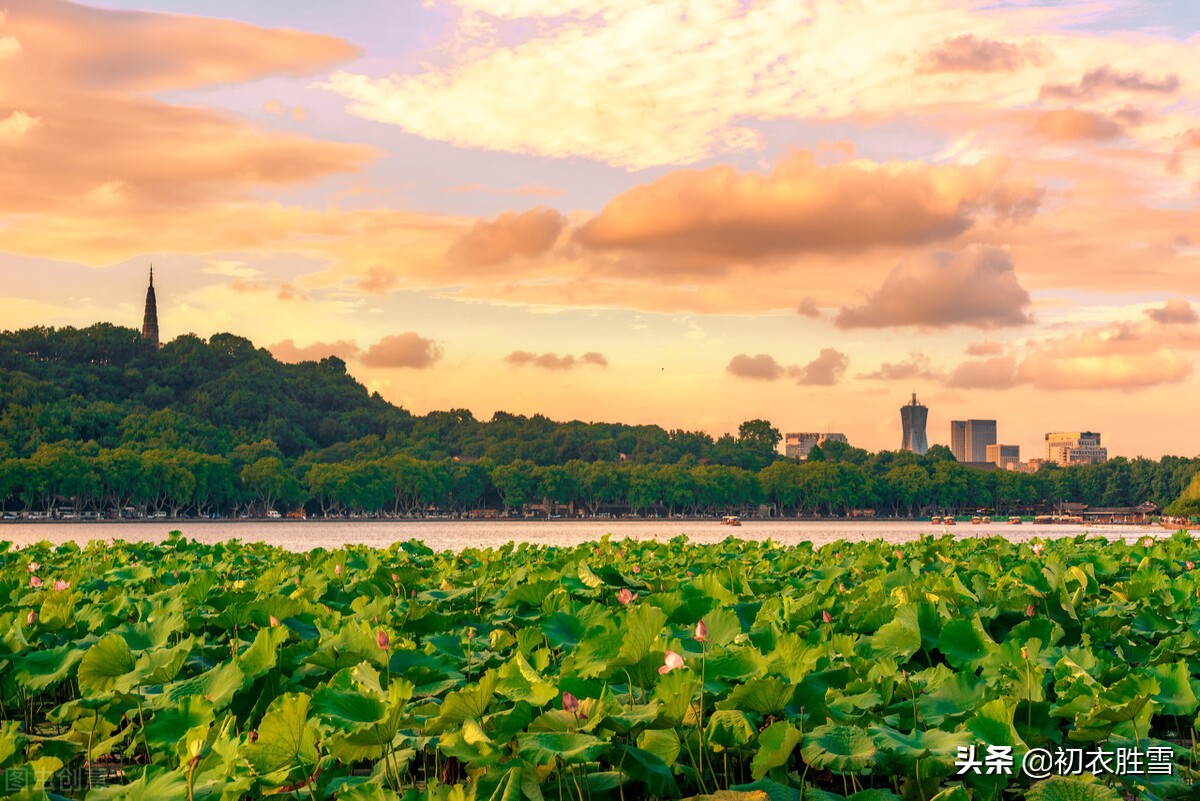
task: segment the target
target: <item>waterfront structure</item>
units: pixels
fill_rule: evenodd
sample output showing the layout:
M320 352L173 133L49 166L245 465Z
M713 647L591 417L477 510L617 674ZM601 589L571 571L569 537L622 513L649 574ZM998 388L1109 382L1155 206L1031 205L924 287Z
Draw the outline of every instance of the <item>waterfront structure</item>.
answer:
M990 444L986 449L986 460L1002 469L1016 470L1020 464L1019 445Z
M155 291L153 284L153 270L151 266L149 277L149 284L146 295L142 335L143 339L152 344L153 348L157 350L160 345Z
M997 426L995 420L951 420L951 452L960 463L977 462L993 462L987 451L988 447L997 444Z
M920 454L925 454L928 450L926 431L928 408L918 402L914 391L910 403L902 406L900 410L903 431L901 450L911 451Z
M1080 431L1082 432L1054 432L1045 434L1046 446L1046 460L1064 467L1077 464L1092 464L1107 461L1107 449L1101 446L1101 435L1097 432Z
M802 461L806 460L813 446L824 446L826 442L834 441L848 444L848 439L844 434L828 432L785 433L785 457Z

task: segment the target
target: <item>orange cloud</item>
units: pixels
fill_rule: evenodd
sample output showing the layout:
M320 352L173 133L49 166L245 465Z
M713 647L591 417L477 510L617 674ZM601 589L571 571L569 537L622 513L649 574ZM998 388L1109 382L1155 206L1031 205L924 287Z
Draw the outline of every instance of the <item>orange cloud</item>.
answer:
M1187 325L1194 324L1200 321L1200 316L1188 301L1178 298L1167 300L1165 307L1145 310L1145 314L1155 322L1168 325Z
M1124 133L1123 127L1113 119L1101 114L1073 109L1046 112L1036 120L1034 131L1048 138L1062 140L1103 140L1116 138Z
M1005 389L1017 385L1017 360L1011 356L999 356L989 359L966 361L957 366L946 379L946 386L962 389Z
M956 325L966 325L984 329L1029 324L1031 320L1025 309L1030 303L1030 297L1017 280L1009 253L999 248L972 246L957 254L939 253L925 261L897 267L888 275L879 291L870 296L862 306L841 309L834 321L841 328L877 328L897 326L940 328Z
M859 373L857 378L876 380L909 380L914 378L935 379L942 377L940 373L932 368L928 357L918 353L912 353L907 361L891 363L884 363L876 370L870 373Z
M1048 84L1042 87L1039 96L1043 98L1074 100L1092 100L1113 92L1121 92L1155 94L1170 94L1176 92L1181 85L1178 76L1173 74L1157 79L1147 78L1142 71L1118 72L1108 65L1087 71L1077 85L1063 84Z
M49 78L60 84L85 85L94 89L148 92L235 83L277 75L301 76L354 58L360 53L353 45L334 37L281 29L269 29L231 20L146 12L103 10L60 0L7 0L7 33L20 43L20 51L30 69L23 72L22 79L36 83Z
M984 342L970 343L965 350L968 355L977 356L993 356L1003 354L1004 347L1002 343L991 341L982 341Z
M361 352L358 346L353 340L340 340L332 342L322 342L318 341L303 347L297 346L293 339L289 338L268 346L268 350L279 360L288 363L297 363L305 361L317 361L330 356L335 356L345 360L356 356Z
M1026 217L1038 208L1041 193L1033 184L1008 178L1004 160L990 159L970 166L932 166L918 162L879 164L862 160L821 167L810 152L797 151L779 161L771 174L741 173L728 166L673 172L651 183L638 186L610 201L599 215L585 223L575 234L574 241L591 250L620 250L685 256L703 260L712 269L723 270L730 259L755 259L784 254L820 252L856 252L879 246L910 246L950 239L968 230L979 215L1005 219Z
M979 38L971 33L946 39L923 56L917 71L930 73L951 72L1012 72L1024 66L1027 59L1022 47L1010 43Z
M1087 331L1040 343L1023 359L1016 374L1021 381L1045 390L1100 389L1136 390L1163 384L1177 383L1192 375L1192 363L1164 345L1156 338L1145 337L1131 327L1119 325L1111 328Z
M588 352L577 358L572 355L560 355L552 353L537 354L519 350L511 353L505 357L505 361L516 366L532 365L547 370L568 370L580 365L588 364L603 367L608 367L608 359L598 352Z
M122 216L248 199L257 188L292 185L332 173L356 170L377 154L373 148L255 130L242 120L208 110L161 102L142 93L250 80L278 74L302 74L353 57L357 51L340 39L291 31L267 30L239 22L174 15L100 10L56 0L19 0L10 7L4 30L20 43L20 70L0 70L0 106L16 109L0 123L3 139L13 141L13 150L0 174L0 211L25 215L44 213L105 218L113 228Z
M726 367L726 372L737 377L755 380L774 381L786 375L801 385L818 385L827 386L836 384L844 374L850 361L847 356L833 348L823 348L815 359L802 366L795 365L784 367L768 354L758 354L754 356L739 354L733 357Z
M387 368L407 368L422 369L430 367L443 357L443 349L437 342L420 336L413 331L397 335L387 336L367 349L360 360L368 367Z
M447 261L473 267L488 266L504 262L515 257L531 258L543 254L553 246L566 224L566 219L556 210L541 206L522 213L505 213L491 221L479 221L456 241L447 254Z

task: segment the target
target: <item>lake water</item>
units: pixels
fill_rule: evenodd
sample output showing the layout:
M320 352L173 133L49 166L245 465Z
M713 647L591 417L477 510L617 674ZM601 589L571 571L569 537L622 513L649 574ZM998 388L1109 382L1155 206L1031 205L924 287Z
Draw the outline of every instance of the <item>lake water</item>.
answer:
M898 543L916 540L920 535L950 533L957 537L1003 536L1021 542L1035 537L1056 538L1086 534L1130 541L1142 536L1167 537L1172 532L1156 526L1010 525L1001 522L988 525L959 524L953 527L913 521L834 521L750 520L735 528L721 525L718 521L649 520L549 521L251 521L123 521L78 523L38 522L0 522L0 540L12 541L18 547L44 540L54 543L124 540L161 541L173 530L180 530L186 537L209 544L234 538L246 541L261 541L299 552L319 547L330 549L347 544L362 544L383 548L397 541L421 540L436 550L460 551L472 547L495 547L513 541L544 545L577 545L610 534L614 539L667 540L683 534L696 543L716 543L730 536L751 540L771 540L785 545L808 541L817 546L839 540L855 541L877 539Z

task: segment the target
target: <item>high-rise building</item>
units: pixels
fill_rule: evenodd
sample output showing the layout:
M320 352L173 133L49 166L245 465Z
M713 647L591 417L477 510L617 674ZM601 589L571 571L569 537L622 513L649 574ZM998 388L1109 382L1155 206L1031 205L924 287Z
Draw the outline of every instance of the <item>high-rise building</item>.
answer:
M914 392L910 403L901 407L900 411L901 415L903 432L901 450L911 451L920 454L925 454L928 450L926 427L928 412L927 407L918 403L916 396Z
M804 432L800 433L785 433L785 457L803 461L807 459L810 452L814 446L824 446L826 442L834 441L848 444L848 439L844 434L827 432L823 433L815 432Z
M960 463L975 462L992 462L987 456L987 447L997 443L997 429L995 420L968 420L964 421L951 421L951 452Z
M151 266L149 277L149 284L146 296L142 333L143 339L151 343L154 349L159 349L159 331L156 304L156 298L153 283L153 271Z
M1015 469L1014 465L1019 465L1020 461L1019 450L1019 445L992 444L987 446L986 451L986 460L996 465L1002 469Z
M1089 464L1107 461L1107 449L1101 446L1101 435L1097 432L1054 432L1046 434L1046 459L1061 466L1067 466L1075 464Z

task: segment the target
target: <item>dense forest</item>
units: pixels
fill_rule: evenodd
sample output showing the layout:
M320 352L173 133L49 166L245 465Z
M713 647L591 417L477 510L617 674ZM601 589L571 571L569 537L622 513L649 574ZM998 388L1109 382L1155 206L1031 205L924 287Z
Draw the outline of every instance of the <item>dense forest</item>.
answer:
M306 511L310 514L399 515L458 513L484 508L518 512L530 506L567 514L617 510L643 514L710 514L766 506L775 514L847 515L869 508L881 515L913 515L925 510L991 509L1003 514L1068 501L1098 506L1132 506L1148 500L1167 507L1200 471L1200 459L1113 459L1103 464L1062 469L1048 465L1035 474L980 470L960 465L943 445L925 454L872 452L833 442L801 465L777 454L780 432L764 420L751 420L718 439L701 432L608 423L560 422L499 412L486 422L461 409L414 415L365 390L336 358L286 365L238 335L180 336L155 352L131 329L102 324L85 329L38 328L0 333L0 510L110 514L133 509L137 514L201 515Z

